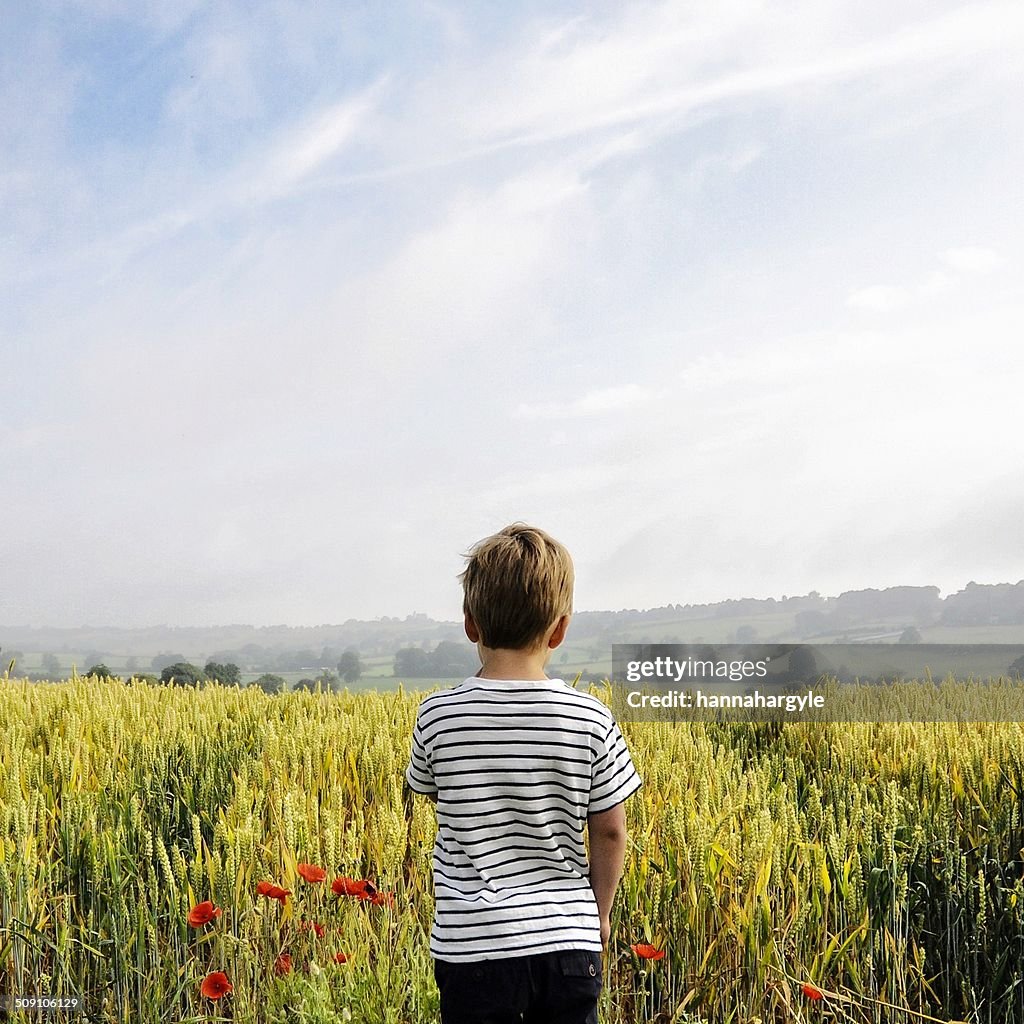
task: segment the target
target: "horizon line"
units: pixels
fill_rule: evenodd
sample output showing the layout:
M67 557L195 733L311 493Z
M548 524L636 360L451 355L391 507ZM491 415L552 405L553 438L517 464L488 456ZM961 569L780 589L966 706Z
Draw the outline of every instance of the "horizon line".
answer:
M310 629L339 628L351 623L368 624L390 622L403 623L416 616L420 616L437 625L461 625L461 618L436 619L426 613L414 611L403 616L383 615L365 619L350 617L341 622L294 625L282 622L262 624L235 622L202 625L159 623L131 626L85 623L72 626L14 624L0 624L0 630L41 630L70 631L92 629L105 629L129 631L142 631L154 629L193 630L242 628L258 630L281 629ZM733 602L751 601L779 603L809 598L813 595L824 601L833 601L846 594L875 592L880 593L896 589L936 589L940 602L963 592L970 586L985 587L1024 586L1024 579L1013 582L980 583L972 579L956 590L942 595L942 589L933 584L898 584L886 587L866 587L842 591L836 595L824 595L813 589L805 594L784 594L780 597L738 597L724 598L717 601L679 603L675 602L641 608L631 607L575 610L571 615L642 613L663 609L713 607Z

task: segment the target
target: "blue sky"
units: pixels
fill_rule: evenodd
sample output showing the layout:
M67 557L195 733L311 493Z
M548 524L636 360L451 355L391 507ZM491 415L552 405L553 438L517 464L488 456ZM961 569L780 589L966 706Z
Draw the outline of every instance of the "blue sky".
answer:
M1021 433L1024 198L1024 11L1018 3L420 4L53 2L8 8L0 41L0 354L5 373L0 419L0 622L15 624L312 624L419 611L456 618L461 551L514 518L538 523L566 542L576 557L578 608L620 608L892 585L1014 581L1024 577L1019 511L1024 498Z

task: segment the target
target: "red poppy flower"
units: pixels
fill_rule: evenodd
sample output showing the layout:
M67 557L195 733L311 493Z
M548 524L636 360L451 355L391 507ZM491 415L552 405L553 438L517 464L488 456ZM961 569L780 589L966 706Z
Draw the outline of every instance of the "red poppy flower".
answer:
M343 952L338 952L333 956L334 961L339 964L343 964L347 962L348 958L347 954Z
M288 975L292 970L292 959L290 954L286 953L282 953L276 959L274 965L274 970L277 975Z
M363 897L375 906L380 906L385 905L392 906L394 903L394 893L390 892L378 892L373 895L368 897Z
M652 945L646 944L633 944L630 948L636 955L642 959L651 960L659 960L664 958L666 954L664 950L660 950Z
M823 993L816 987L812 984L808 983L804 983L801 987L801 991L804 996L811 1000L821 1000L823 997Z
M209 974L202 983L201 988L202 995L212 1000L217 1000L226 994L231 992L233 987L224 972L216 971Z
M315 865L304 863L297 864L297 872L304 880L311 883L315 883L323 881L326 877L325 870Z
M326 934L326 927L322 924L316 922L302 921L300 924L300 929L304 931L313 930L317 937L322 937Z
M188 915L188 924L194 928L198 928L205 924L214 920L222 914L221 908L215 906L212 901L206 900L192 907Z
M344 895L355 896L362 899L372 898L377 891L374 885L367 880L355 880L344 875L332 881L332 891L338 895Z
M274 899L278 900L283 904L287 896L291 894L291 891L283 889L267 881L261 881L257 886L257 894L265 896L270 899Z

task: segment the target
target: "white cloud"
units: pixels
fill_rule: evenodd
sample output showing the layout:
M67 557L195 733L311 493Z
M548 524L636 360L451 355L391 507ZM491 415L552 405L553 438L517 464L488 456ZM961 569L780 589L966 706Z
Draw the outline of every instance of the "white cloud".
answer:
M580 397L564 403L542 403L538 404L522 403L516 408L516 416L528 419L569 419L623 412L651 401L653 396L650 390L635 384L629 384L591 391Z
M914 296L919 299L932 300L952 292L958 284L958 277L941 268L927 274L924 278L913 290Z
M856 289L847 296L846 305L853 309L882 314L891 313L932 304L941 299L949 299L963 291L971 292L964 277L985 277L1001 267L1004 261L994 249L983 246L950 247L939 253L940 267L929 271L916 281L903 285L875 285Z
M977 62L981 53L997 53L1011 61L1024 32L1024 9L1006 1L966 5L900 25L885 11L872 35L864 32L842 5L800 4L780 16L776 8L749 2L683 7L672 2L624 7L620 17L604 22L578 17L546 31L532 47L510 49L476 70L480 82L468 102L462 101L442 137L453 128L464 146L472 140L501 147L537 145L590 133L645 125L653 136L684 127L681 118L707 107L753 101L764 103L784 97L791 103L832 85L913 68L915 84L928 67L937 80L954 63Z
M964 246L946 249L940 256L941 260L949 267L962 273L984 275L992 272L1002 265L1002 259L993 249L981 246Z
M911 295L905 288L881 285L877 285L859 289L851 293L847 299L847 305L852 308L884 313L895 311L907 305Z
M280 142L277 147L278 151L269 161L262 187L267 193L272 195L302 179L328 162L352 140L375 106L384 83L380 82L355 96L347 98L317 113L303 126Z
M504 510L572 495L574 500L587 496L592 498L606 496L610 490L623 487L629 479L628 468L596 462L588 466L571 466L525 474L521 472L500 474L490 485L482 488L474 495L483 507ZM497 516L509 514L502 511Z
M572 239L588 219L587 190L577 177L561 167L538 166L485 188L460 189L447 198L419 230L405 232L384 259L342 279L321 311L321 316L345 325L345 335L351 339L344 358L364 363L362 370L390 386L418 381L425 370L453 357L478 362L481 352L497 352L499 360L509 358L505 348L538 312L529 299L547 278L557 278L573 256Z

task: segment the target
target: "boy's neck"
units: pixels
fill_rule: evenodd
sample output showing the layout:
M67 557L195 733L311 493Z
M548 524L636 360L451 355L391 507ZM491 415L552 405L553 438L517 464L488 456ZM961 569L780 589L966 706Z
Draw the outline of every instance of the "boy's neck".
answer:
M506 649L488 649L481 646L479 648L482 665L476 674L478 678L497 680L513 680L536 681L546 680L545 666L550 657L550 652L547 648L535 652Z

